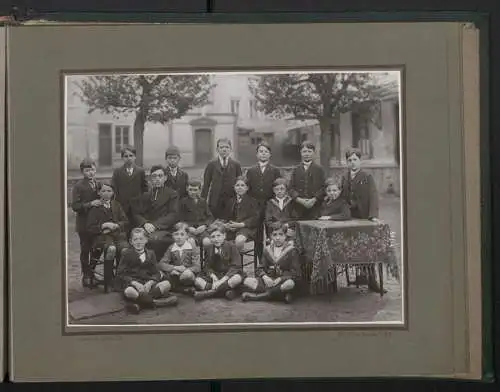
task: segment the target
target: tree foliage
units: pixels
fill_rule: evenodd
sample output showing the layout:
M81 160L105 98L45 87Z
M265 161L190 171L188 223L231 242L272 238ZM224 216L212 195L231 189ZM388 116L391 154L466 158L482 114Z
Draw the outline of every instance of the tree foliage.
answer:
M152 75L122 74L120 75L89 76L78 83L79 95L82 100L89 108L89 113L98 111L117 117L124 114L135 114L134 131L134 144L138 151L137 162L142 165L144 124L148 122L165 123L183 116L192 108L203 106L207 101L212 86L209 75L185 75L181 74L159 75Z
M321 163L327 165L331 156L332 146L335 158L340 159L340 134L338 125L340 113L349 111L358 106L372 102L376 97L377 85L371 73L365 72L339 72L335 73L268 74L249 81L249 87L257 102L258 109L273 117L297 119L314 119L319 121L321 132Z

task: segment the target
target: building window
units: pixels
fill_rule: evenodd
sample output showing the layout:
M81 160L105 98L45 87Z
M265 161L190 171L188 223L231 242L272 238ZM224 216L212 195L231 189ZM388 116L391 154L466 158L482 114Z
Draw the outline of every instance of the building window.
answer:
M252 137L251 140L251 144L253 145L257 145L263 141L262 137Z
M120 154L123 147L130 144L129 142L130 126L115 126L115 151L118 155L119 152Z
M239 112L240 99L234 98L232 98L230 103L231 107L230 109L232 114L238 114Z
M249 102L250 116L250 118L253 118L257 116L257 100L253 99L252 98Z

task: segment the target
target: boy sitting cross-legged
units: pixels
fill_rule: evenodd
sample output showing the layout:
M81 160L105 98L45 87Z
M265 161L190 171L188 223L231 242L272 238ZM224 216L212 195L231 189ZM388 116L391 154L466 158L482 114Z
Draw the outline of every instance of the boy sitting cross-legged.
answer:
M255 278L248 277L243 281L244 291L242 298L243 301L275 300L280 300L289 303L292 301L292 293L295 288L300 277L299 253L292 243L288 242L286 235L287 225L278 222L272 225L271 244L264 248L263 256Z
M215 223L209 228L211 243L206 250L206 257L203 270L195 280L195 287L199 290L193 295L196 300L218 296L224 296L228 299L233 300L236 296L235 289L240 285L243 279L243 273L241 265L241 257L239 252L235 245L231 242L226 240L226 231L223 224Z
M173 234L174 244L171 245L163 257L159 264L159 268L164 275L164 280L170 282L172 291L188 294L194 294L194 284L196 275L200 272L200 258L199 249L188 240L188 224L180 222L175 225L175 230Z
M168 296L171 286L170 281L161 281L161 273L158 267L154 251L145 248L148 240L146 231L142 228L134 228L131 232L130 239L131 248L125 249L122 253L121 260L118 267L116 281L116 289L123 290L123 294L127 302L127 310L132 313L138 314L142 308L148 308L172 306L177 304L177 297L173 296Z

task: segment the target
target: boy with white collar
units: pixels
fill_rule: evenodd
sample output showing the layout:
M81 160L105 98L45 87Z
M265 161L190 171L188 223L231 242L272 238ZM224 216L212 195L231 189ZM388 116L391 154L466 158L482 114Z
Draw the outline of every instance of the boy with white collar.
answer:
M188 226L185 222L180 222L175 225L175 230L173 234L174 244L171 245L159 263L159 268L162 272L165 280L169 281L173 291L180 292L187 294L193 294L195 290L193 286L197 275L200 271L200 257L198 247L194 246L192 241L189 240L188 230Z

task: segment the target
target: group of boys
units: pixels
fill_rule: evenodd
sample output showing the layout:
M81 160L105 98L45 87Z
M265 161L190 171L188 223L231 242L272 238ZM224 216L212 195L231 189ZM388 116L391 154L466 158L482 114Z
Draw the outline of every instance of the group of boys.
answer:
M314 162L315 144L305 140L300 147L301 163L294 168L289 182L284 178L280 170L270 162L272 151L267 143L257 145L257 163L243 174L240 163L230 157L233 148L229 139L218 139L217 144L217 157L206 166L202 180L192 179L179 167L180 155L178 148L171 146L165 151L166 167L158 164L151 167L148 182L145 170L135 164L136 150L128 145L122 151L123 165L114 171L111 182L96 182L96 164L86 158L80 166L83 177L73 188L72 208L77 214L76 230L80 236L82 283L86 288L95 286L92 252L103 253L106 260L117 260L116 286L125 296L129 311L136 313L144 308L176 305L178 299L171 292L193 295L196 300L218 296L233 299L240 293L243 301L277 299L289 303L300 278L299 254L293 242L296 221L316 219L346 220L351 218L376 220L378 216L378 196L372 176L360 169L361 153L356 148L346 153L348 172L340 183L326 178L324 169ZM254 241L259 263L254 277L246 276L241 266L241 251L247 241ZM377 291L376 281L370 272L366 281L372 290Z

